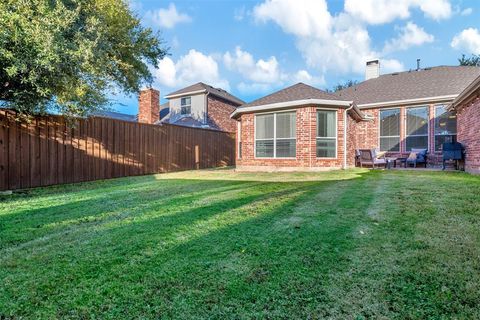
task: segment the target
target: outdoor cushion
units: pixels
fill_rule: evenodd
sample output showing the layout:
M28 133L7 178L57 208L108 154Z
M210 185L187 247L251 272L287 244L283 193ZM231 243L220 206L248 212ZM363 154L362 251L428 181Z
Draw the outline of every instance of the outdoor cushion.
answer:
M408 157L407 160L410 161L416 161L417 159L417 153L415 152L411 152Z
M417 158L416 158L418 162L425 162L426 158L427 149L416 149L412 148L411 151L416 153L417 154Z

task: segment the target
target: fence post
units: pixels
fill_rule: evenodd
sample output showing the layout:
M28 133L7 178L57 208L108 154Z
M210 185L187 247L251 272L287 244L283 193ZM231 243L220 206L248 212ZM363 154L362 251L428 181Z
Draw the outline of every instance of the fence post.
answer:
M200 169L200 158L199 145L195 145L195 167L196 169Z

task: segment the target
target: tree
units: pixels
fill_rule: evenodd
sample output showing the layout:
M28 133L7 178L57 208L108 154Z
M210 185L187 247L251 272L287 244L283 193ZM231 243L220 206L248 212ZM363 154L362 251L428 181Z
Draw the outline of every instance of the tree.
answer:
M477 55L473 54L469 57L465 57L467 56L464 54L462 54L462 57L458 59L460 67L461 66L480 66L480 55Z
M359 83L355 80L348 80L348 81L341 83L343 82L340 82L334 86L331 90L327 90L327 91L332 92L336 92L353 86Z
M159 35L148 28L141 26L140 21L130 10L126 0L1 0L0 5L0 99L2 104L15 109L22 114L41 114L51 110L69 116L84 116L93 111L101 109L108 105L107 93L113 90L119 90L127 94L137 93L141 85L153 82L149 64L158 67L157 61L167 54Z

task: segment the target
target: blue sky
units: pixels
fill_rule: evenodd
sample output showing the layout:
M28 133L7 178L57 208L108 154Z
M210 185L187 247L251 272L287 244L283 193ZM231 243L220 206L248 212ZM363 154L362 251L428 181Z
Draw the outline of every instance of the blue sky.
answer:
M165 42L170 49L170 55L160 62L160 69L152 70L155 77L154 87L160 90L162 97L175 90L200 81L223 88L247 102L300 81L324 89L350 79L363 80L365 61L372 58L380 58L382 74L416 68L416 59L420 58L422 67L458 64L457 59L462 54L480 54L480 0L341 0L330 1L318 0L211 1L168 1L130 0L131 7L141 19L144 25L160 31ZM137 113L137 97L114 96L116 110L131 114Z

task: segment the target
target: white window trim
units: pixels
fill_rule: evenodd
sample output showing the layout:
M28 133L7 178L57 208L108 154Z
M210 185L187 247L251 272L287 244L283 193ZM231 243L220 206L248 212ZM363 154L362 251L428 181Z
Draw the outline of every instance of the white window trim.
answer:
M435 130L436 128L437 111L437 107L444 107L446 108L446 112L450 112L445 104L436 104L438 105L434 105L434 116L433 121L434 119L433 128L433 152L441 153L443 151L437 150L436 149L436 137L439 136L453 136L457 137L458 127L454 134L436 134Z
M180 114L183 116L187 116L192 114L191 111L191 96L186 96L188 97L181 97L180 100ZM182 99L187 99L185 98L190 98L190 104L182 105ZM185 107L190 107L190 112L188 113L182 113L182 108L184 108Z
M378 113L378 150L381 152L402 153L401 142L401 131L400 131L398 136L384 136L381 135L381 111L393 110L397 109L400 111L399 114L400 117L399 122L399 127L402 121L401 116L402 112L401 111L401 107L396 106L398 107L384 108L380 109ZM399 150L395 151L381 150L381 138L396 138L398 137L399 143Z
M430 110L429 105L418 105L416 106L406 107L405 110L405 121L404 126L405 146L405 152L412 152L410 151L412 150L409 151L407 145L407 138L410 137L422 137L427 136L427 151L430 152L430 142L431 144L430 137ZM408 111L410 109L417 109L419 108L426 108L427 110L427 134L419 135L408 135L407 132Z
M290 140L295 139L295 157L276 157L276 140L277 142L276 133L276 115L280 113L290 113L294 112L296 118L296 109L290 110L285 110L274 112L255 113L254 118L254 159L296 159L297 147L296 128L297 130L297 117L295 120L295 137L289 138L278 138L278 140ZM274 114L274 132L273 143L274 141L273 148L273 157L257 157L256 152L256 140L260 141L273 140L271 139L257 139L256 136L257 119L257 115L265 115L268 114Z
M335 112L335 137L321 137L317 136L317 129L318 123L317 124L316 122L315 131L315 155L316 159L323 160L323 159L328 160L333 160L338 159L338 110L327 109L317 108L315 113L316 121L318 122L318 118L317 113L319 111L326 111ZM327 139L335 139L335 157L320 157L316 156L317 154L317 149L316 145L317 141L318 138Z

